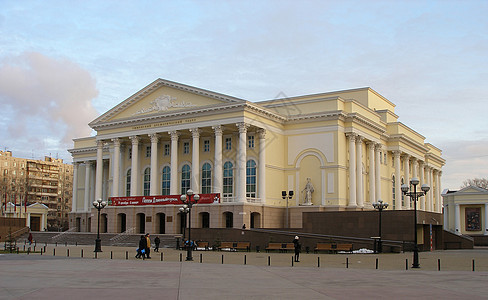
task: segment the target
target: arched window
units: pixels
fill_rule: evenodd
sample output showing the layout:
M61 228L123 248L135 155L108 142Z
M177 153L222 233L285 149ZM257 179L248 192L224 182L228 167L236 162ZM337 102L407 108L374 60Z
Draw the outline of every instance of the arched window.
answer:
M392 207L396 208L395 203L395 199L396 201L395 197L396 193L395 195L395 177L393 174L392 179L392 205L393 205Z
M170 175L171 171L169 166L165 166L163 169L162 174L162 195L170 195Z
M185 164L182 168L181 183L181 194L186 194L187 190L190 189L190 184L191 170L189 165Z
M246 197L255 198L256 196L256 164L254 160L248 160L246 164Z
M223 173L223 196L224 198L228 198L233 196L233 164L229 161L224 164Z
M143 195L146 196L150 195L150 169L149 167L145 169L144 173L143 190Z
M201 191L204 195L205 194L211 193L211 167L209 163L205 163L202 168L202 187Z
M126 179L126 196L128 197L130 196L131 180L131 172L130 168L127 172Z

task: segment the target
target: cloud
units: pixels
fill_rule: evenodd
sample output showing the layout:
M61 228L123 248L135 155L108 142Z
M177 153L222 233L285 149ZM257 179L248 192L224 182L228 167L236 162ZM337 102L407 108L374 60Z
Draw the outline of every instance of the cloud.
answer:
M56 150L52 140L58 140L58 149L64 149L72 146L72 138L90 135L91 129L86 125L98 115L92 104L92 100L98 96L98 92L95 81L88 71L84 70L77 64L67 59L52 58L37 52L26 52L18 56L4 57L0 62L0 103L4 109L0 112L7 128L7 132L2 132L3 140L9 143L8 147L21 151L31 150L21 148L27 146L43 151L38 147L52 147L52 149L45 149L45 153Z

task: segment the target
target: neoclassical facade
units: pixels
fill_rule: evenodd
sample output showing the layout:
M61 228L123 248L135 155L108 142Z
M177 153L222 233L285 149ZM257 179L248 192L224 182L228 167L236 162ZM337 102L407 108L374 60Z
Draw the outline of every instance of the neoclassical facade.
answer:
M302 213L312 211L372 210L372 202L382 199L394 210L413 209L410 199L401 195L400 185L415 177L431 186L431 191L419 200L419 210L442 212L440 182L444 160L439 149L425 141L425 137L398 121L394 104L370 88L357 89L256 102L252 102L159 78L89 124L96 132L96 136L75 139L72 153L74 166L73 208L69 225L83 232L96 229L96 215L90 204L100 198L109 201L109 206L102 211L102 231L121 232L181 233L185 220L178 210L181 206L179 195L190 189L202 196L202 201L192 209L192 227L224 228L229 227L282 228L286 225L292 228L301 227ZM282 191L295 191L292 199L283 199Z

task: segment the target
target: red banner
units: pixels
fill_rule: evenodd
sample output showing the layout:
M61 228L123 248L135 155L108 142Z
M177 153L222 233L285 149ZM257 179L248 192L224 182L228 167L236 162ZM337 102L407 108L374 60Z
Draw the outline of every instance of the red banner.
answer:
M181 200L181 195L167 195L165 196L160 195L156 196L142 196L120 197L109 197L109 206L130 206L153 205L166 205L170 204L177 205L181 205L185 204ZM220 194L216 193L210 194L199 194L200 198L197 204L203 204L220 203Z

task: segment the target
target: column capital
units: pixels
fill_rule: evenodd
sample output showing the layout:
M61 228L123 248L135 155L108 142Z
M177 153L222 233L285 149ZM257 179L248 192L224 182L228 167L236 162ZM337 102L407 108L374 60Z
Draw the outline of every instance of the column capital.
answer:
M375 143L375 150L377 151L381 151L382 149L382 144L380 143Z
M353 133L346 133L346 137L350 140L355 141L355 140L357 136L357 134Z
M149 138L150 136L151 142L152 143L158 143L159 141L160 136L159 135L158 133L154 133L152 134L148 134Z
M188 130L191 132L193 138L198 138L200 137L201 129L197 128L193 128Z
M362 143L364 139L364 137L363 136L357 135L356 138L356 143Z
M420 168L424 168L425 166L425 165L424 161L418 160L418 163Z
M174 130L175 131L170 131L167 133L171 136L171 140L174 141L178 141L178 139L180 135L180 133L178 131Z
M241 123L237 123L236 125L238 128L239 133L247 133L247 130L249 127L251 125L243 122L239 122Z
M216 136L222 136L223 132L223 126L221 125L215 125L217 126L212 126L212 130L213 129Z
M98 148L103 148L104 144L104 141L102 140L96 140L97 149Z
M259 139L265 139L266 131L266 129L260 128L255 132L257 132Z
M375 142L369 140L365 142L366 145L371 148L374 149L376 144Z
M120 138L114 138L110 140L113 142L114 146L120 147L121 143Z
M410 159L410 155L409 154L405 154L401 156L405 159L403 160L409 161Z
M395 158L400 157L402 152L398 150L396 150L392 151L392 152Z
M94 165L94 161L88 160L83 162L85 163L84 164L88 166L93 166Z
M132 136L130 136L129 138L131 141L133 146L134 145L138 145L139 141L140 141L140 137L136 135Z
M412 157L411 159L413 163L415 163L419 160L415 157Z

